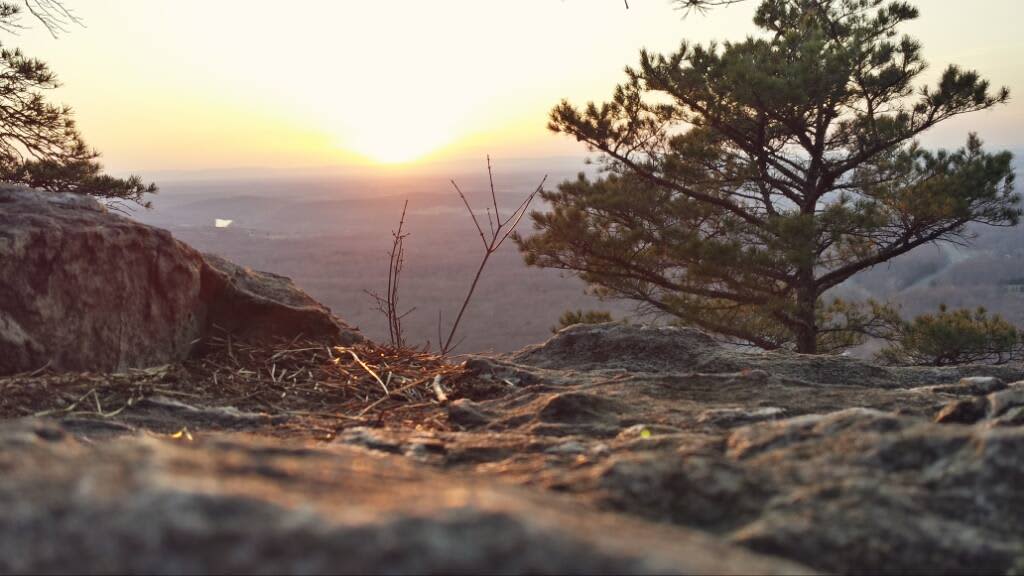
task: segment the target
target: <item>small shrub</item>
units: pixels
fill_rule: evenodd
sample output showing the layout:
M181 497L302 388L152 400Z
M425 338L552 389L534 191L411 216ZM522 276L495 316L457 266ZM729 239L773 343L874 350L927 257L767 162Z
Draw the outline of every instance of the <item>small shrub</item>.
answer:
M559 317L558 325L551 327L552 333L556 333L560 330L576 324L596 324L614 321L611 314L605 311L581 310L568 310Z
M973 311L966 309L950 310L943 304L937 313L918 316L913 321L904 323L894 335L893 344L879 352L878 359L889 364L901 364L943 366L977 363L1002 364L1022 358L1024 347L1020 330L998 315L988 313L983 307Z

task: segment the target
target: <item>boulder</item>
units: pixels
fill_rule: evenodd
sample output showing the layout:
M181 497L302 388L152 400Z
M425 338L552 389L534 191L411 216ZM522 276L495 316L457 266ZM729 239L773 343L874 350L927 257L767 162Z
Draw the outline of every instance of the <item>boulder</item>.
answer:
M0 190L0 375L33 370L46 366L59 370L117 371L186 359L199 342L216 331L235 333L244 338L309 337L351 342L361 338L284 277L244 269L214 256L205 256L173 238L170 233L113 213L94 199L78 195L52 193L8 185Z
M257 340L271 338L292 338L300 336L316 339L328 339L343 344L350 344L363 338L331 314L330 310L296 287L289 278L268 272L261 272L240 266L214 254L203 254L202 299L206 306L207 326L246 340Z

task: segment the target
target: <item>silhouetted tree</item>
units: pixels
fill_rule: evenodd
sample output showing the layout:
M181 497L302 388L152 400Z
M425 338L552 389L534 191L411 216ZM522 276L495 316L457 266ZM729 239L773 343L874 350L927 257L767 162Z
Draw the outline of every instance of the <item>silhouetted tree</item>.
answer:
M42 92L59 86L56 76L42 61L25 56L19 49L0 48L0 181L22 183L45 190L73 192L92 195L114 201L126 200L145 205L144 194L157 192L155 185L143 183L139 177L117 178L103 174L102 167L98 162L99 153L87 146L77 128L70 108L47 102ZM10 31L21 27L19 17L25 9L43 23L52 34L64 31L66 26L77 22L77 18L59 2L52 0L27 0L23 3L0 1L0 29Z
M641 53L639 68L631 68L609 102L578 108L564 101L551 112L550 130L571 135L599 154L603 174L595 180L582 176L542 195L552 210L532 214L536 235L516 239L529 264L574 271L602 296L633 299L648 309L733 339L767 348L792 347L805 354L833 350L852 343L876 322L875 314L892 315L884 306L832 305L822 295L853 275L927 243L968 240L967 224L1015 225L1020 217L1010 153L987 153L975 135L958 151L926 151L915 141L918 135L946 120L1007 102L1007 89L994 90L974 72L949 65L933 89L914 85L925 68L919 43L896 32L900 24L918 17L918 11L906 2L875 0L762 0L753 19L763 34L740 41L703 46L684 42L673 55Z

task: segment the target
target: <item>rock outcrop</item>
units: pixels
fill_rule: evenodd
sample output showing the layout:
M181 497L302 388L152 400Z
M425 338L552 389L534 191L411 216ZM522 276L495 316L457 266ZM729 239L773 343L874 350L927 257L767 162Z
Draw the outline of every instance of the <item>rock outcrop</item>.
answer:
M0 191L0 374L34 370L44 366L62 370L113 371L183 360L208 335L219 329L249 337L313 337L352 342L360 336L332 316L329 311L282 277L244 269L213 256L205 257L164 231L111 213L93 199L77 195L49 193L9 185Z
M188 364L106 376L112 389L161 391L100 406L104 376L67 374L0 379L0 406L6 414L50 415L0 424L0 572L39 572L698 573L1024 573L1024 367L891 368L843 357L743 352L691 329L604 324L568 327L544 343L510 355L469 358L461 369L446 365L442 374L466 379L446 397L437 377L397 382L357 360L352 369L372 371L374 392L382 401L418 385L414 409L388 420L357 411L331 417L329 399L365 398L368 409L380 403L340 382L325 382L314 413L279 409L273 400L312 392L289 390L278 366L264 368L274 397L242 409L173 389L192 375ZM112 215L83 199L0 191L0 313L0 369L24 369L50 359L58 367L114 368L182 358L213 326L252 338L298 333L331 339L358 338L284 278L256 273L198 254L161 232ZM51 409L19 409L9 400L42 392L61 396ZM76 377L86 381L86 393L66 394ZM325 347L323 361L336 368L339 360ZM213 376L196 389L226 384Z

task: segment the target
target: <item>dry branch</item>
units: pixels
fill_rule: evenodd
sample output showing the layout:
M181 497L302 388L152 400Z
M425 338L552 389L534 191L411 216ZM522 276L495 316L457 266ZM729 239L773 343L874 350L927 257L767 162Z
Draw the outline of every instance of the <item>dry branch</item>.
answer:
M464 204L477 230L484 248L484 253L454 322L451 327L447 337L442 343L440 337L440 315L438 325L440 352L445 356L453 350L452 343L460 323L472 297L483 272L490 258L515 230L521 220L527 212L530 204L541 191L547 178L546 174L535 190L528 195L525 199L507 219L501 220L496 193L490 156L487 156L487 165L491 198L494 211L494 220L492 224L490 209L486 209L490 234L488 239L466 196L454 180L450 181Z
M392 231L393 240L392 249L388 252L389 258L389 268L386 294L382 296L375 292L368 290L363 290L375 300L377 310L387 318L389 331L389 341L393 347L403 348L406 344L403 332L402 319L416 308L409 309L403 313L399 313L399 285L401 274L404 264L404 241L409 235L403 231L408 204L408 199L404 204L397 230Z

